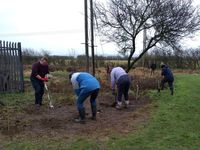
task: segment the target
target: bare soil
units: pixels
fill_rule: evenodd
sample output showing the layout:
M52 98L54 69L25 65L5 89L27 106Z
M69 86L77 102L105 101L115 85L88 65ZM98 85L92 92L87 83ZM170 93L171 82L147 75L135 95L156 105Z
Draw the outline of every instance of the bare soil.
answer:
M111 93L109 87L109 83L105 74L105 70L97 72L99 77L97 77L101 84L101 89L99 95L97 99L97 107L98 111L97 116L97 121L90 120L91 114L91 110L89 100L85 100L86 116L86 124L80 124L74 122L74 118L78 116L78 112L74 103L75 96L73 94L70 83L66 78L58 77L53 80L54 82L50 83L51 91L54 96L54 100L55 104L53 109L49 108L48 103L44 103L44 105L39 108L32 104L24 106L19 112L14 109L4 109L4 111L0 111L0 139L11 139L15 138L20 139L56 139L67 139L71 140L77 137L88 137L103 140L107 140L111 136L116 134L125 135L132 131L137 130L138 126L143 125L147 123L150 116L151 104L151 100L145 96L144 91L157 88L157 84L158 74L153 77L149 77L149 74L138 74L143 71L135 71L129 97L130 103L129 109L124 108L120 110L116 110L112 105L114 101L114 97ZM28 81L26 84L26 92L32 92L31 85ZM136 90L137 84L139 87L139 92L136 99Z
M90 105L88 99L85 103L86 111L86 124L80 124L74 122L74 118L78 116L78 113L75 105L59 104L55 105L53 109L52 109L45 105L39 108L34 105L30 105L25 107L21 113L14 112L8 116L1 116L0 121L0 138L38 138L53 138L60 139L58 138L70 139L76 137L84 136L90 137L99 138L104 140L107 137L116 133L124 134L128 133L136 128L138 124L147 122L149 115L150 101L147 97L145 98L141 98L136 101L131 98L129 108L125 108L118 110L111 106L114 100L113 96L107 95L102 96L101 93L98 98L98 106L97 121L90 120L91 114L91 110Z

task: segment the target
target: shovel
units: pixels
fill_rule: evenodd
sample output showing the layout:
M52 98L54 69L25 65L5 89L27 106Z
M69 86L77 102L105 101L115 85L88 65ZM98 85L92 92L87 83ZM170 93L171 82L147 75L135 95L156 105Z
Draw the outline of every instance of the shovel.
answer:
M49 104L50 108L54 108L54 106L53 106L51 97L50 92L46 83L44 83L46 91L47 91L47 95L49 102Z

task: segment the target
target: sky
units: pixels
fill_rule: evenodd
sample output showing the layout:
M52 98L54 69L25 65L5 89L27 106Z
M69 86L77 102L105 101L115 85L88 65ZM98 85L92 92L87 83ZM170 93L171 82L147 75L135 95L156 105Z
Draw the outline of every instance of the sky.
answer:
M85 53L84 36L84 0L80 1L81 0L0 0L0 40L5 41L17 42L21 42L22 48L28 48L33 49L39 51L43 49L49 51L51 55L77 55ZM98 55L117 55L117 48L114 44L110 43L105 44L96 32L95 35L95 53ZM200 46L200 42L198 42L198 37L191 39L187 39L185 43L189 43L194 46ZM199 0L195 0L196 3L200 3ZM89 0L88 3L89 6Z

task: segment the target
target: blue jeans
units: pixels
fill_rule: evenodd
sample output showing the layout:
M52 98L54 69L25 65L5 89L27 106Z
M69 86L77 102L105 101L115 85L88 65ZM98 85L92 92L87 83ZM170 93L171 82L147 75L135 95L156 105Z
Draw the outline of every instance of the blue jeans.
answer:
M98 95L99 89L97 89L86 93L82 93L82 90L80 93L77 99L76 103L78 110L80 110L84 108L84 105L83 104L86 99L90 96L91 96L90 99L91 107L96 106L96 99Z
M39 79L32 77L30 79L33 87L35 91L35 104L43 105L42 104L42 98L44 94L44 82L39 80Z

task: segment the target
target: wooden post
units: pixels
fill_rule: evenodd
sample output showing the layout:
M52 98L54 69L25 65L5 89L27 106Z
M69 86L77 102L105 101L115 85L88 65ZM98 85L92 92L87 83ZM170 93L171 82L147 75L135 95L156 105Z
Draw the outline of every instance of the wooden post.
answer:
M84 0L84 4L85 16L85 47L86 61L86 71L89 72L89 51L88 48L89 50L88 45L88 9L87 11L88 7L87 4L87 0Z
M94 77L95 75L95 62L94 47L94 23L93 8L93 0L90 0L90 8L91 22L91 45L92 59L92 71Z
M0 92L4 91L3 90L3 75L1 74L3 71L3 51L2 46L2 42L0 39Z

